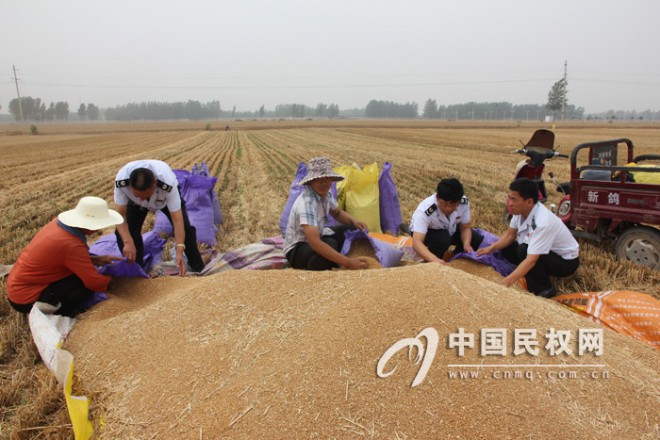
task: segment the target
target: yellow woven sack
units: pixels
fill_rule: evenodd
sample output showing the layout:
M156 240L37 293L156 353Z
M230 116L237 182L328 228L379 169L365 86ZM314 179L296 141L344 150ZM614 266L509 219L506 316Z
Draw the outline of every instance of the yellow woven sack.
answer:
M379 192L378 181L379 174L377 162L360 169L357 165L349 166L342 166L334 168L334 171L346 178L337 184L338 198L339 207L347 212L356 219L367 224L370 232L381 232L380 221Z
M660 172L641 172L633 172L634 179L636 183L653 184L660 185ZM639 167L656 168L659 166L658 165L648 164L643 164L639 165L633 162L630 163L625 166Z

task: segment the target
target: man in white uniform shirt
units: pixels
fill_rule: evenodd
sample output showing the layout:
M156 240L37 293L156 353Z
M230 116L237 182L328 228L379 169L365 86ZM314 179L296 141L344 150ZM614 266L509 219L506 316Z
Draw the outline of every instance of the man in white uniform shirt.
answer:
M478 255L487 254L500 249L507 260L518 266L510 275L503 279L502 284L508 287L524 276L527 282L528 290L539 296L550 298L557 294L549 276L565 277L574 273L579 265L579 245L563 222L542 204L538 202L539 191L536 183L529 179L523 178L510 183L508 197L513 216L508 230L499 240L487 247L478 250Z
M167 164L158 160L138 160L127 164L117 173L114 194L115 208L126 221L116 227L116 235L119 248L128 261L142 264L143 258L142 226L149 211L161 210L172 223L176 249L176 262L180 276L185 276L187 269L183 256L184 252L192 269L198 272L203 269L204 263L197 247L196 230L189 221L184 202L181 197L176 176Z
M455 245L454 254L464 251L471 252L478 248L483 240L483 236L479 232L472 229L470 222L470 206L461 182L454 178L447 178L440 181L437 186L435 194L425 199L419 204L412 217L410 228L413 239L413 248L425 261L445 264L443 257L450 246Z

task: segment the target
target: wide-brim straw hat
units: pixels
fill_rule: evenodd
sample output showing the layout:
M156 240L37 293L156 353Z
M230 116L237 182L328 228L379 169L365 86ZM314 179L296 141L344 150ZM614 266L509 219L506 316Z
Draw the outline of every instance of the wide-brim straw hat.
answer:
M317 157L309 160L307 167L307 174L298 184L303 185L315 179L326 177L330 178L334 181L340 181L344 179L344 176L336 173L333 170L330 160L324 157Z
M123 217L116 211L109 209L106 201L98 197L88 196L81 199L78 203L75 209L63 212L59 214L58 219L64 224L68 226L91 230L96 230L123 223Z

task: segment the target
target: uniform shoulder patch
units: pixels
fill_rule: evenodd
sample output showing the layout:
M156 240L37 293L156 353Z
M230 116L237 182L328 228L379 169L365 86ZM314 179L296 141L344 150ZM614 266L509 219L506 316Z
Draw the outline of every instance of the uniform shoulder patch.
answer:
M437 209L437 204L433 204L426 210L425 211L426 216L429 216L433 214L438 208Z
M171 192L172 188L172 186L165 183L159 180L157 180L157 186L161 189L167 192Z
M115 183L116 188L121 188L130 186L129 185L129 179L125 179L121 180L116 180Z
M468 204L468 200L467 196L464 195L464 197L463 195L460 201L460 204Z

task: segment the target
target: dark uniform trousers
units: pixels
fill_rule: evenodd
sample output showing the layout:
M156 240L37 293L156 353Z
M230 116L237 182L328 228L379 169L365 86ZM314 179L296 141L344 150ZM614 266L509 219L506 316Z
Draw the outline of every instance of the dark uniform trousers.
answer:
M313 250L309 243L305 242L298 242L286 255L287 260L292 268L297 269L321 271L338 267L337 264L321 256ZM345 231L351 230L356 228L341 225L329 228L336 232L330 236L321 236L321 240L340 253L345 240Z
M465 251L464 249L460 234L460 227L457 228L454 234L450 236L449 232L445 229L428 229L424 241L424 243L431 252L439 258L442 259L445 253L451 245L455 246L454 254ZM472 237L470 245L475 251L479 246L483 240L481 233L472 228Z
M574 273L577 269L579 265L579 257L570 260L566 260L554 252L540 256L535 265L525 276L527 283L528 290L537 295L548 297L554 296L556 293L549 276L561 277L565 277ZM519 244L515 241L501 252L507 260L517 266L527 257L528 244Z
M126 210L126 220L130 234L135 244L136 250L136 262L141 265L143 264L144 248L142 237L142 227L149 210L139 206L129 200ZM183 218L185 235L185 254L188 259L188 263L193 271L200 272L205 266L197 245L196 231L195 227L190 224L184 200L181 198L181 209ZM115 233L120 251L123 253L123 242L117 230ZM161 210L172 224L172 219L168 208L164 206Z
M85 286L82 280L77 275L72 274L47 286L37 300L55 306L61 304L60 308L53 313L62 316L74 317L83 311L82 305L93 295L93 292ZM29 313L32 308L34 303L26 304L16 304L9 300L13 308L22 313Z

